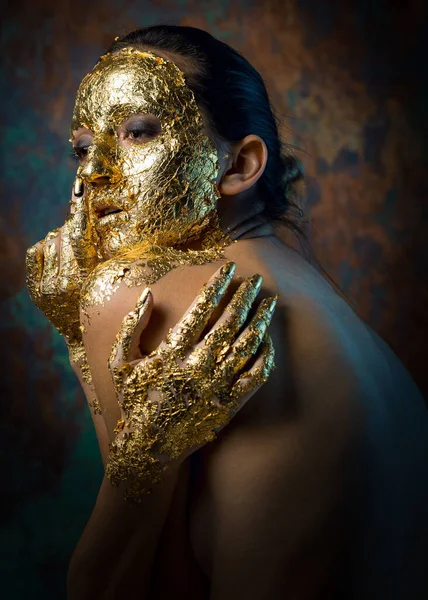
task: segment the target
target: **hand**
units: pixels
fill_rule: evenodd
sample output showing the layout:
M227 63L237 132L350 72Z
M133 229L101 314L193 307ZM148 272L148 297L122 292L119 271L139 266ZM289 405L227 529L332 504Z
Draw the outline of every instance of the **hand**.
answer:
M78 354L73 358L78 359L83 347L79 316L80 291L84 282L89 274L95 267L98 261L96 250L92 240L85 197L76 197L73 192L71 204L71 212L63 226L48 233L44 240L27 249L26 265L27 273L27 285L30 296L33 301L65 338L72 353Z
M117 435L111 446L105 473L113 485L125 482L125 497L137 501L141 494L149 491L152 484L161 480L163 472L172 464L180 463L193 452L215 438L217 433L225 426L267 379L273 367L274 351L270 337L266 332L276 304L276 298L263 299L250 322L241 332L262 282L261 276L255 275L244 281L234 295L221 316L204 337L198 341L233 278L235 263L228 263L216 272L203 288L182 318L156 350L146 357L134 359L139 353L139 337L149 321L154 300L148 287L141 295L134 310L125 317L111 352L109 365L121 411L121 418L115 431ZM247 364L255 356L255 363L245 372Z

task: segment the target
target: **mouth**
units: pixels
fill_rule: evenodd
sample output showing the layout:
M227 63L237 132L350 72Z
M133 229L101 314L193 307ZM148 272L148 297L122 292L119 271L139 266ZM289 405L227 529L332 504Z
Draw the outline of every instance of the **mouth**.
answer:
M117 215L124 212L123 209L116 206L108 205L99 205L95 207L95 212L97 219L99 223L103 223L113 218Z

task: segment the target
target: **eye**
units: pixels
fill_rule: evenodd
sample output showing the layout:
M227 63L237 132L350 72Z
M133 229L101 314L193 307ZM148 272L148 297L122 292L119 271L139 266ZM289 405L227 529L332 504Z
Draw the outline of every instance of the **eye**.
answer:
M137 140L141 141L143 140L152 138L157 135L158 131L153 125L139 125L138 126L134 125L128 126L125 131L125 136L133 140Z
M72 155L76 158L80 160L82 160L87 156L89 145L87 146L77 146L73 147Z
M119 137L132 143L143 143L149 141L158 135L161 130L161 125L159 119L153 115L135 115L124 122L119 130Z
M145 129L141 128L137 129L127 130L128 136L134 139L137 139L142 137L147 133Z
M88 150L91 145L93 140L93 136L87 132L76 136L73 140L73 148L72 153L75 158L79 160L84 160L88 154Z

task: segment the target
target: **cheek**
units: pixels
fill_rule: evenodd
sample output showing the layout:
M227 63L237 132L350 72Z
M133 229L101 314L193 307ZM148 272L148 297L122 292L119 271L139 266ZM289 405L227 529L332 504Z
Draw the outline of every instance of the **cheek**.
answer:
M219 184L225 173L231 166L231 160L230 156L231 156L229 152L221 149L218 153L218 161L219 167L218 172L215 178L216 183Z
M160 174L160 169L165 162L166 157L165 153L152 147L150 149L138 151L134 151L123 157L122 162L122 169L124 176L130 179L138 178L144 175L145 181L147 178L151 180Z

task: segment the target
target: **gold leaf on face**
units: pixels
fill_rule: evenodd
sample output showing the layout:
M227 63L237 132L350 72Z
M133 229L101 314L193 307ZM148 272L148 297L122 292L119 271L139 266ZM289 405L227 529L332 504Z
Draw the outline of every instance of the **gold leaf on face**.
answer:
M105 258L111 258L142 243L146 245L172 246L213 234L212 227L219 227L214 216L219 194L215 182L219 167L217 151L203 131L203 121L193 93L186 85L184 74L173 62L133 48L128 48L104 56L82 82L77 95L72 124L74 132L83 126L93 132L93 138L81 170L90 210L90 217L94 225L100 250ZM134 115L153 115L160 121L161 131L155 137L141 143L121 144L116 131L125 120ZM121 211L100 219L96 209L101 206L117 207ZM105 185L94 184L97 177L104 177Z

